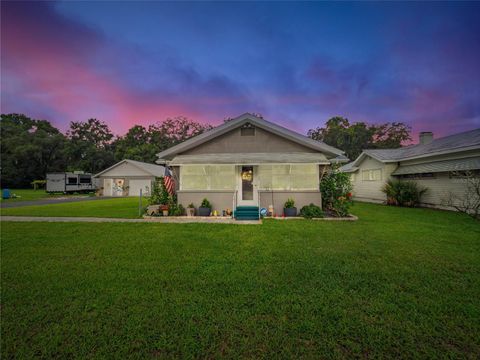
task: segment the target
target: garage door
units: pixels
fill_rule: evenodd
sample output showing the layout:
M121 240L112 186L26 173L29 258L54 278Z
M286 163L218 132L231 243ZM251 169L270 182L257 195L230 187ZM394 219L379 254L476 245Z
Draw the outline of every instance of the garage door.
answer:
M142 189L142 195L148 195L150 194L151 186L151 180L148 180L144 179L142 180L129 180L129 196L139 196L140 192L140 189Z

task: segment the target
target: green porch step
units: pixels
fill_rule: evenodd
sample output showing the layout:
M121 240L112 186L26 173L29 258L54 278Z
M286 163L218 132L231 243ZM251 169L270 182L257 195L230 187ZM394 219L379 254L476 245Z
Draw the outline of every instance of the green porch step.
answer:
M255 206L238 206L235 211L235 219L240 220L258 220L259 218L259 208Z

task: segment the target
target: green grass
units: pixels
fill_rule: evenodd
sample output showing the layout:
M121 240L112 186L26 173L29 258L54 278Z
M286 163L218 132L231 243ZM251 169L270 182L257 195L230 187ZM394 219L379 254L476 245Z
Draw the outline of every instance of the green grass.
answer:
M1 215L28 216L42 216L65 217L75 216L80 217L99 217L122 218L138 218L139 199L136 197L123 197L121 198L107 199L67 203L24 206L16 208L7 208L1 209ZM147 206L147 199L143 198L143 206Z
M46 193L46 191L41 189L37 190L29 189L10 189L10 193L17 195L17 197L13 197L9 199L1 199L0 201L8 202L27 201L37 200L44 199L61 197L70 196L63 194L50 194Z
M220 358L383 358L477 358L480 350L480 224L460 214L423 209L405 209L357 203L352 211L360 217L358 222L265 221L263 225L115 223L84 224L78 223L2 223L1 302L1 358Z

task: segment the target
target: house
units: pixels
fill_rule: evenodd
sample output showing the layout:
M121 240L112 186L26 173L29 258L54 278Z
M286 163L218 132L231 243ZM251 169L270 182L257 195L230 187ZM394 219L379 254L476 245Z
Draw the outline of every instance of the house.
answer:
M185 207L191 203L198 207L205 197L220 214L223 210L246 206L267 208L272 205L276 214L282 215L284 202L289 198L294 198L297 209L311 203L321 206L321 197L319 189L320 178L328 166L333 163L348 161L342 151L326 144L312 139L251 114L246 113L215 128L159 153L157 163L169 165L176 180L178 202Z
M356 200L375 202L382 202L386 201L386 195L382 192L382 188L388 179L404 179L415 180L419 185L428 189L422 199L422 205L432 207L442 207L442 203L452 194L462 197L466 190L466 186L464 176L466 171L480 171L480 129L477 129L433 140L433 132L420 132L418 144L396 149L380 149L364 150L355 161L341 167L340 170L350 173L354 189L353 194Z
M141 189L143 195L149 195L152 188L152 182L155 178L164 176L166 170L163 166L125 159L119 162L97 174L93 177L99 180L101 192L102 196L139 196Z

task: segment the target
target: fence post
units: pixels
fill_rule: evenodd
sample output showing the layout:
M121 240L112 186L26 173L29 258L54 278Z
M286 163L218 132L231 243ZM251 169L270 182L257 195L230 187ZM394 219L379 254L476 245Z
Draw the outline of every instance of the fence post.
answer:
M142 188L140 188L139 201L139 216L143 215L142 214Z

